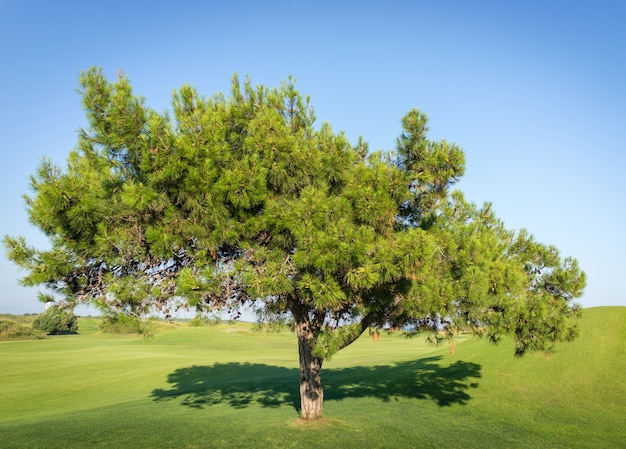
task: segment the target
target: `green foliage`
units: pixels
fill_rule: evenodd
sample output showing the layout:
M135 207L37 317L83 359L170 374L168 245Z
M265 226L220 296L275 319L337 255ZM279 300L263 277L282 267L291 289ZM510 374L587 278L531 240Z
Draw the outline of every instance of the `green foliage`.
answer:
M147 336L151 336L155 327L151 320L140 319L139 317L122 313L118 313L116 314L110 314L102 318L99 325L100 330L105 333L120 334L142 334Z
M134 316L129 316L121 313L119 314L111 315L103 318L99 326L101 331L106 333L123 334L141 333L141 324L139 319Z
M210 317L204 316L202 314L198 314L193 318L189 321L189 327L193 327L216 326L222 323L222 319L218 316L214 316Z
M39 330L49 335L54 335L72 333L76 333L78 329L78 323L77 318L72 311L68 311L58 306L51 306L46 309L44 313L40 314L33 322L32 327L35 330Z
M254 323L253 328L256 332L272 333L289 332L295 332L295 323L289 315L285 313L281 314L272 312L264 309L257 310L257 321Z
M34 329L27 325L18 322L13 319L0 317L0 340L20 340L41 339L45 337L46 333L40 330Z

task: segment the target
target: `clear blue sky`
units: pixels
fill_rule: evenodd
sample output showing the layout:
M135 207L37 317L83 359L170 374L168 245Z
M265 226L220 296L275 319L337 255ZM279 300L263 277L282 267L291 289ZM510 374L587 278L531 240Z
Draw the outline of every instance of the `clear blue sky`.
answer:
M130 77L136 93L145 96L148 105L160 111L168 109L172 90L188 82L207 95L228 90L232 74L249 75L254 84L276 85L292 74L301 93L310 94L319 121L329 121L336 130L344 130L353 142L361 133L373 149L392 149L400 130L399 119L414 106L426 112L431 120L431 137L456 142L466 151L467 171L458 187L475 203L492 202L499 217L512 229L526 228L542 242L555 244L564 255L576 256L589 278L582 306L626 305L624 289L626 245L626 190L623 173L626 157L626 2L589 1L400 1L234 2L169 1L43 2L0 0L0 145L2 149L0 235L24 235L34 246L46 246L46 240L28 221L22 195L28 192L28 178L44 155L61 164L76 143L77 130L85 123L76 89L79 72L96 64L112 79L120 69ZM17 285L21 274L2 254L0 258L0 312L19 313L42 311L35 292Z

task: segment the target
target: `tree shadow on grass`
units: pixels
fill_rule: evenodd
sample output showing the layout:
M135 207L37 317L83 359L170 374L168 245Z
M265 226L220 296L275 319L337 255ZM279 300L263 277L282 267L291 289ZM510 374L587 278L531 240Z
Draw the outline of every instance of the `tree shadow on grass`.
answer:
M477 379L481 377L481 366L472 362L457 361L450 365L442 366L438 363L443 357L437 356L412 361L397 363L391 366L358 367L330 370L326 378L322 379L325 384L325 400L341 400L347 398L369 397L378 399L387 402L394 398L410 398L435 401L439 406L450 406L454 404L466 404L471 398L468 390L478 387Z
M328 369L322 371L325 401L365 397L376 398L385 402L400 398L410 398L433 401L441 407L457 404L464 405L471 399L469 391L479 386L476 380L481 377L481 366L472 362L457 361L449 365L440 365L442 357L438 356L390 365ZM178 369L167 376L167 381L172 387L168 389L155 389L150 396L156 401L182 399L182 404L195 409L218 404L227 404L235 408L245 408L254 403L263 407L277 407L290 404L299 410L299 369L254 363L241 363L235 362L205 366L194 366Z
M170 389L157 389L152 392L151 397L158 401L182 398L182 404L194 408L203 408L207 406L225 403L235 408L244 408L255 402L265 407L278 407L284 404L291 404L295 405L299 403L298 370L294 369L255 363L234 363L219 363L209 366L194 366L178 369L168 375L167 382L172 385Z

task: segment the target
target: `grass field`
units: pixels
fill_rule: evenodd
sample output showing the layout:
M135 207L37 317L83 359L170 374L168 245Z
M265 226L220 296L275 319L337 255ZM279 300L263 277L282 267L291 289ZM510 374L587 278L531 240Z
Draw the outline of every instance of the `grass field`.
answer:
M194 328L182 325L155 333L153 337L101 334L94 319L81 319L78 335L59 336L43 340L0 342L0 448L68 449L81 448L304 448L626 448L626 347L626 307L603 307L584 310L579 340L561 346L550 356L536 354L515 360L511 341L494 347L482 339L459 339L454 356L447 347L430 346L421 338L407 340L398 335L384 335L378 343L364 337L325 364L322 376L325 387L325 420L311 424L298 421L298 380L296 340L291 333L263 334L253 332L249 324L243 323Z

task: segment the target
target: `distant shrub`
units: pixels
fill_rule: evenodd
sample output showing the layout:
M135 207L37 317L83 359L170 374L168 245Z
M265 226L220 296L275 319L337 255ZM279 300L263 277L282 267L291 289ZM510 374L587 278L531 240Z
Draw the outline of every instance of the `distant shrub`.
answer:
M207 320L205 317L197 316L196 316L189 321L189 326L192 327L202 327L207 324Z
M208 317L199 314L197 315L189 321L189 327L193 327L214 326L222 323L222 319L216 315Z
M35 318L38 314L34 313L35 314L23 315L0 314L0 320L5 320L17 323L31 328L33 322Z
M295 322L291 319L283 318L279 317L275 319L268 319L257 321L253 326L253 330L257 332L273 333L288 332L295 332Z
M66 311L56 306L51 306L43 313L38 315L33 322L32 327L33 329L42 331L49 335L55 335L72 333L76 333L78 329L78 318L70 311Z
M120 334L141 334L146 338L153 337L155 332L171 328L171 325L161 322L155 318L143 319L133 315L129 315L121 313L104 316L99 325L100 329L103 333Z
M135 316L118 313L120 314L108 315L102 319L99 326L102 332L106 333L123 334L131 334L135 333L140 334L146 332L140 320Z
M0 320L0 340L24 340L41 339L45 338L46 333L40 330L35 330L30 327L2 317Z

